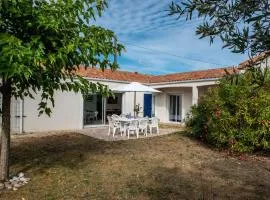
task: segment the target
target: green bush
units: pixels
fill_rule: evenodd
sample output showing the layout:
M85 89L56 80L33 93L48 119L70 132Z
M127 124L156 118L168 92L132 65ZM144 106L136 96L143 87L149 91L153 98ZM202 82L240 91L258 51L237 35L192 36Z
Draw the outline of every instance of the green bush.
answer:
M251 152L259 150L270 151L270 73L266 70L253 69L237 75L233 77L231 76L226 77L220 81L219 85L208 90L198 105L193 107L186 123L187 127L190 127L192 134L204 141L220 148L228 148L234 151L243 152Z

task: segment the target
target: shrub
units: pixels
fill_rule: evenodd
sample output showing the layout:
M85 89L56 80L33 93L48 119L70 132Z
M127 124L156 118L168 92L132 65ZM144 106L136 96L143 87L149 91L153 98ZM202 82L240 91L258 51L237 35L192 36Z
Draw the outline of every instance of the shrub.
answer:
M226 77L220 81L219 85L208 90L197 106L193 106L186 123L187 127L190 127L193 135L208 143L220 148L228 148L234 151L243 152L251 152L259 150L270 151L270 74L268 70L249 70L242 74L239 74L233 77ZM260 81L254 82L254 77L259 75L260 75Z

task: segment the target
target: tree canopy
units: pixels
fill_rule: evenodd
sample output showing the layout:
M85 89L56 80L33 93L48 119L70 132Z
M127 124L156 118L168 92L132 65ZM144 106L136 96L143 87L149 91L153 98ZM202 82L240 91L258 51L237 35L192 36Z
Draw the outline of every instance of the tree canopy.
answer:
M48 99L53 104L53 96L55 90L83 92L100 90L102 92L106 92L104 86L90 83L78 76L75 72L79 65L88 66L96 66L103 69L109 67L113 69L117 68L117 64L110 59L114 53L120 54L123 46L114 42L116 38L115 34L111 31L98 26L92 25L94 20L107 7L107 2L103 0L2 0L0 6L0 73L3 79L4 84L6 79L11 81L12 95L19 97L28 96L32 97L37 90L41 91L42 101L39 105L40 113L46 112L48 115L52 111L47 106Z
M202 38L209 37L211 44L217 36L219 38L224 42L224 47L230 48L235 53L250 53L251 56L257 55L263 52L270 50L270 4L269 0L185 0L178 3L173 2L170 6L170 14L180 17L185 16L187 20L191 20L197 17L203 19L201 23L197 27L196 33Z

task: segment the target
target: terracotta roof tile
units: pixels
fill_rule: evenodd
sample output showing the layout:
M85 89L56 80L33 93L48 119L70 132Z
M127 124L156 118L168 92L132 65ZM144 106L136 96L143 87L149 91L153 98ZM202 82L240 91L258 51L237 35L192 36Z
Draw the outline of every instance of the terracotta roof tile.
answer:
M261 55L256 56L251 59L245 61L239 64L239 68L242 69L243 69L250 66L255 64L255 65L259 62L266 58L266 57L270 56L270 51L267 51L260 54Z
M108 80L125 81L132 82L134 81L144 83L149 83L149 79L153 76L149 75L139 73L123 71L119 70L113 71L109 69L105 69L103 72L101 69L93 67L87 67L87 69L84 68L86 67L80 67L78 71L77 70L78 75L89 78L93 78L100 79Z
M89 78L98 79L110 80L123 81L133 82L134 81L144 83L153 83L170 82L181 81L194 80L207 79L216 78L220 78L226 75L225 70L225 68L212 69L196 71L180 73L178 73L163 75L156 76L152 75L142 74L134 72L120 71L122 70L113 71L109 69L105 69L104 71L100 70L102 69L89 67L86 70L84 67L80 67L78 71L77 70L78 75ZM231 73L232 73L234 68L230 67L226 69Z
M132 72L123 71L119 70L113 71L109 69L105 69L103 72L101 69L93 67L87 67L87 69L84 67L80 67L77 73L84 77L100 79L108 80L123 81L131 82L152 83L176 82L178 81L199 80L208 79L221 78L226 75L225 68L230 73L234 72L233 68L237 67L232 67L220 68L204 70L187 72L162 75L157 76ZM257 62L261 60L267 56L269 56L269 52L265 52L265 53L253 58L253 62ZM240 63L237 69L242 69L248 65L251 61L247 61Z
M195 80L210 79L217 78L221 78L226 75L225 69L230 73L233 73L233 67L226 67L228 68L221 68L204 70L187 72L181 73L177 73L164 75L156 76L151 79L151 83L172 82L181 81Z

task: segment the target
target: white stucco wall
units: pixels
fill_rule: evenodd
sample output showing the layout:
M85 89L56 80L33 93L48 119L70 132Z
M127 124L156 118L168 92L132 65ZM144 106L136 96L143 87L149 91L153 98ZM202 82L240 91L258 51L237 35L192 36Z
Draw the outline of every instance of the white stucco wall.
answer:
M20 126L20 117L19 119L20 113L20 107L21 105L20 100L15 100L17 99L13 98L11 100L11 112L10 110L11 114L10 116L11 118L11 131L14 132L19 132Z
M165 122L168 121L169 114L168 109L166 106L167 102L167 95L163 93L160 93L155 95L155 113L156 117L158 117L159 118L161 122Z
M149 85L152 87L161 91L163 92L161 93L156 95L156 106L155 104L156 115L160 120L161 122L166 123L170 123L169 118L169 95L181 95L182 97L182 119L186 120L185 119L191 108L193 99L192 90L193 87L198 88L197 92L198 92L197 96L200 97L206 92L208 88L216 84L217 79L211 79L207 80L198 80L192 81L174 82L160 83Z
M83 108L83 100L81 94L76 94L72 92L59 92L61 91L55 93L55 97L54 98L55 102L55 106L52 110L51 116L50 117L44 114L38 117L38 112L37 108L41 98L40 95L35 96L35 99L25 98L24 101L24 119L23 128L25 132L53 131L54 130L69 130L80 129L82 128Z
M166 88L158 89L163 92L161 93L156 95L156 100L155 111L156 117L158 117L162 123L168 123L170 122L169 119L169 95L178 95L182 96L182 117L184 118L189 111L192 104L192 88L188 87L184 87L180 88L176 87L178 88Z
M41 99L40 95L36 95L34 100L26 96L23 102L23 115L25 116L23 119L23 131L26 132L54 131L57 130L75 130L83 128L83 98L81 94L72 92L66 92L56 91L54 98L55 102L55 106L52 110L52 113L50 117L44 114L40 116L38 116L39 113L37 109ZM18 133L20 130L20 114L21 104L21 100L12 99L11 112L11 131L14 133ZM134 98L134 92L123 93L122 100L122 114L133 114ZM110 90L122 84L129 84L126 82L120 82L102 81L98 81L101 83L109 86ZM136 96L136 101L143 109L143 94L145 93L138 92ZM143 114L143 110L142 108L140 115L141 117ZM92 82L97 82L96 80L92 80Z

